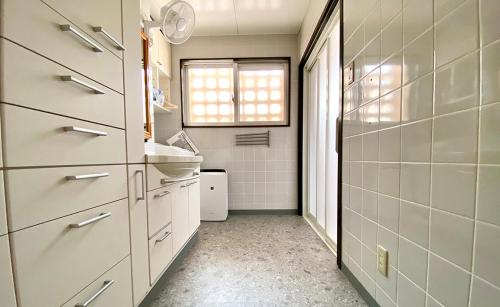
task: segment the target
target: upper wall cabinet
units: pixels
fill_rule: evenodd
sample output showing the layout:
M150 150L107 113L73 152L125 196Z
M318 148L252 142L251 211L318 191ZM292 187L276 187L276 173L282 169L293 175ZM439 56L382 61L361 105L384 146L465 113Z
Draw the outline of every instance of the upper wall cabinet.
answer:
M166 39L163 35L159 30L156 29L151 31L152 33L151 37L152 37L151 59L152 65L155 65L160 70L169 78L171 77L171 49L170 45Z

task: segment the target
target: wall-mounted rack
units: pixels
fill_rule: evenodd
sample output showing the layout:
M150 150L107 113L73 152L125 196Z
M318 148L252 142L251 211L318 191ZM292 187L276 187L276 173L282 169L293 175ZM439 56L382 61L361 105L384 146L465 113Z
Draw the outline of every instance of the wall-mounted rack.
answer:
M262 145L266 145L266 146L270 147L270 131L266 131L268 132L262 133L261 133L239 134L235 135L236 146Z

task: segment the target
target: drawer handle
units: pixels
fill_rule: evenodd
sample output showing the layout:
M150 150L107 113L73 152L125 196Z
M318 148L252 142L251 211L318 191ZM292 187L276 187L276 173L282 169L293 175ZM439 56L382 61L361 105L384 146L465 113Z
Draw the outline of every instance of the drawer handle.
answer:
M118 40L117 40L113 37L106 31L104 29L102 26L95 26L94 28L93 26L93 31L97 33L101 33L113 43L114 43L116 48L119 50L124 51L125 49L125 47L121 44L120 44Z
M94 135L97 136L105 136L109 135L105 132L94 130L83 128L78 127L74 126L65 126L67 127L63 127L64 131L69 132L76 132Z
M74 76L68 75L62 75L64 76L60 76L61 80L67 82L73 82L81 86L90 90L96 94L105 94L105 92L96 87L93 86L86 83L85 82L73 77Z
M74 175L66 176L66 179L69 180L76 180L89 179L105 177L109 176L109 173L97 173L95 174L76 175Z
M62 24L61 23L60 28L63 32L68 32L68 31L74 34L75 35L90 46L95 52L103 52L103 49L100 47L95 43L88 38L86 37L79 31L69 24Z
M88 225L99 221L103 219L107 218L111 216L111 213L109 212L107 213L102 213L95 217L79 223L75 224L69 224L70 228L80 228Z
M106 280L101 288L93 295L86 301L83 303L79 303L74 306L76 307L86 307L88 306L112 285L115 283L115 280Z
M171 193L168 191L167 191L154 195L154 198L160 198L165 196Z
M195 172L194 171L194 175L190 177L183 177L174 179L170 179L164 178L160 180L160 183L163 185L170 183L174 183L176 182L190 180L199 178L199 173ZM186 186L182 186L180 187L184 187Z
M165 240L165 239L172 233L167 231L164 235L156 240L155 243L159 243Z

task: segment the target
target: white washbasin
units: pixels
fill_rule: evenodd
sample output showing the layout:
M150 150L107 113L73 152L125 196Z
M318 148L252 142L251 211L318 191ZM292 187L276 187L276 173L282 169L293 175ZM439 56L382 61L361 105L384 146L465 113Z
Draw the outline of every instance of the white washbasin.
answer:
M180 162L185 163L200 163L204 160L202 156L196 156L193 152L177 147L173 146L169 146L155 143L145 143L146 163L176 163Z

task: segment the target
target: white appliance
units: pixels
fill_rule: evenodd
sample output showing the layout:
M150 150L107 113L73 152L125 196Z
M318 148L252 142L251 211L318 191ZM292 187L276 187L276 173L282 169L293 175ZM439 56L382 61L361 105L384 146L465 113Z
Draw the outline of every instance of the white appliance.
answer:
M201 221L226 221L228 214L228 181L227 172L222 169L209 169L205 170L201 170L201 199L200 203L201 209Z
M149 29L160 28L163 34L170 43L175 44L181 44L188 40L194 31L195 23L195 13L193 7L188 2L181 0L174 0L161 7L160 12L160 19L154 21L144 20L145 32L149 37Z

